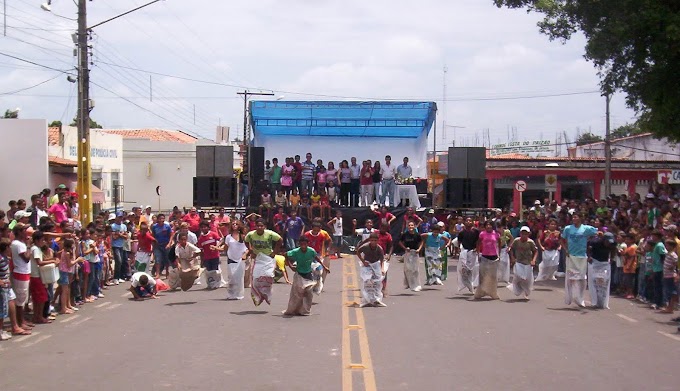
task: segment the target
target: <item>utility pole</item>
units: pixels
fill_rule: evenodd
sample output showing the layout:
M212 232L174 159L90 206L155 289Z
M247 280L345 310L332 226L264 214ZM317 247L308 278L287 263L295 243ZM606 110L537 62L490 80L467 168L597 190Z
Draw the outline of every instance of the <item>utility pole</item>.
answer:
M92 211L91 188L90 118L89 114L90 110L89 87L89 66L87 12L87 0L78 0L78 30L77 34L78 42L78 107L77 122L78 146L77 150L78 162L77 193L78 191L81 220L84 226L93 220Z
M611 194L611 146L610 123L610 108L611 94L605 95L606 101L606 122L605 145L605 197Z
M237 95L242 95L244 99L244 124L243 131L244 141L243 141L246 146L246 155L243 159L244 164L248 169L248 180L249 186L252 186L252 174L250 170L251 164L251 144L250 140L251 130L248 121L248 102L249 96L274 96L274 93L252 92L245 90L242 92L237 92Z

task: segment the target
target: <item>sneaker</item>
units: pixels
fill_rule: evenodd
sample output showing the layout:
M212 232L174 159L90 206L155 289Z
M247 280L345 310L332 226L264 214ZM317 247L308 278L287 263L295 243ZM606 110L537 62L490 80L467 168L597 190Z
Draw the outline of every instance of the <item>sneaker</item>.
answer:
M373 304L377 307L387 307L387 306L384 302L380 301L377 301Z
M124 279L120 279L119 278L118 283L123 283L126 281Z
M436 285L443 285L443 281L442 283L441 279L437 278L436 279L434 283Z
M0 330L0 341L3 341L8 340L12 338L12 334L6 331L2 330L1 332Z
M420 286L417 287L413 289L414 292L418 292L422 291L422 287Z
M100 298L104 298L105 296L104 294L100 293L95 297Z
M113 285L117 285L121 283L120 282L119 280L113 280Z

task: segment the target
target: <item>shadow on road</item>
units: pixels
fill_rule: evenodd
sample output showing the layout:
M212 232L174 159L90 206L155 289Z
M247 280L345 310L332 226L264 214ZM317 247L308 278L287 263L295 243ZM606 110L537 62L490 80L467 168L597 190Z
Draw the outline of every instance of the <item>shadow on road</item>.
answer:
M242 316L245 315L263 315L268 313L268 311L258 311L250 310L248 311L230 312L230 314Z
M535 288L532 290L537 291L548 292L552 292L553 290L554 289L542 288Z
M194 301L189 301L191 302L182 302L168 303L164 305L166 306L172 306L189 305L195 304L198 302Z
M521 298L514 298L512 299L504 300L504 302L509 303L528 303L529 301L529 299Z
M459 296L447 297L447 299L452 300L460 300L471 301L472 297L472 295L468 295L470 296Z
M394 294L390 296L410 297L415 296L416 296L415 294L411 293L402 293L398 294Z
M583 314L587 314L589 312L584 308L565 307L557 308L553 308L549 307L546 309L553 311L573 312L579 312Z

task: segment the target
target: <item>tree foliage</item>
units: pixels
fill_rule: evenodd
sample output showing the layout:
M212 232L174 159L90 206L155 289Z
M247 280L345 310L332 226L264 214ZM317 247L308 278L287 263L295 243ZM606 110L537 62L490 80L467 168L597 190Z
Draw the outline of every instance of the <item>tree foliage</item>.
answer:
M90 119L90 129L102 129L103 127L103 126L99 124L91 118ZM72 122L69 126L77 126L77 118L74 118Z
M627 105L638 113L641 126L659 137L666 137L680 142L680 1L676 0L493 0L498 7L525 8L529 11L544 14L544 19L538 23L539 31L553 40L567 41L577 32L583 33L586 39L585 58L594 64L601 79L601 91L606 95L622 90L626 95Z
M58 120L57 120L50 122L49 127L62 127L62 122Z
M13 110L7 109L4 114L3 118L6 119L17 119L18 117L18 112L17 110Z
M591 132L587 132L580 135L576 141L576 145L578 146L600 142L604 141L604 140L601 136L595 135Z
M638 134L646 133L640 126L637 122L635 123L627 123L611 131L611 138L614 139L632 136Z

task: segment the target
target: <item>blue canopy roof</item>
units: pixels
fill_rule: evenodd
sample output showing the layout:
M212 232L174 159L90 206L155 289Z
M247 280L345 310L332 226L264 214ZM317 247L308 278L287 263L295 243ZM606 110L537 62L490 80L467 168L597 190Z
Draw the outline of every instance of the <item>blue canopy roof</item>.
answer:
M250 114L255 136L261 135L312 136L377 137L404 138L419 138L424 132L428 135L435 119L436 102L393 102L389 101L377 102L333 101L251 101L250 106Z

